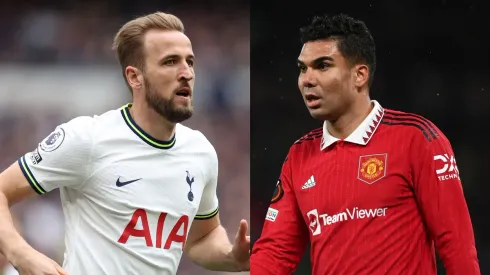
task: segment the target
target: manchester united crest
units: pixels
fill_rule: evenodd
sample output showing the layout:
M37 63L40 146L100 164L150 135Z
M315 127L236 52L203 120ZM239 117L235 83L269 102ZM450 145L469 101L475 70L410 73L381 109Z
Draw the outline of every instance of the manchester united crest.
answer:
M386 153L382 154L376 154L370 155L360 156L359 162L358 179L367 183L372 184L382 178L386 176L386 168L387 154Z

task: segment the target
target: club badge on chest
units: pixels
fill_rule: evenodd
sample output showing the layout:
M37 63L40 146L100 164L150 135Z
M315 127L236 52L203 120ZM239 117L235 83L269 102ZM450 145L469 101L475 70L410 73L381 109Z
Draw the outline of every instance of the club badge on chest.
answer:
M186 179L188 186L189 184L190 191L188 193L188 200L192 202L194 199L194 195L192 191L192 184L194 181L194 177L191 178L189 171L186 171L187 174Z
M368 184L372 184L386 176L387 160L388 157L386 153L378 154L366 155L360 156L359 161L358 175L358 179Z

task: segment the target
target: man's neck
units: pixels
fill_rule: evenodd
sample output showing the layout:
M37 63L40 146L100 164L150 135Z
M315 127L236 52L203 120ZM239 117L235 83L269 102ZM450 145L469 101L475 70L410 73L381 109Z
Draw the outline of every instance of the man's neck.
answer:
M360 100L351 106L349 110L345 114L334 121L327 121L327 128L330 135L339 139L344 139L351 135L359 126L362 123L372 110L374 106L370 99L368 98L366 99Z
M173 136L175 132L175 123L171 123L155 111L145 103L143 104L133 104L129 111L133 119L139 127L143 129L149 135L154 138L162 141L166 141L170 140Z

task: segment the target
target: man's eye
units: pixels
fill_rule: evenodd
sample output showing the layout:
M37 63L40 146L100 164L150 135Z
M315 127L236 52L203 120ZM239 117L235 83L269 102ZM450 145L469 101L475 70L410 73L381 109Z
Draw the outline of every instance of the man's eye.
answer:
M319 69L323 70L328 68L329 66L329 64L327 63L320 63L318 67Z

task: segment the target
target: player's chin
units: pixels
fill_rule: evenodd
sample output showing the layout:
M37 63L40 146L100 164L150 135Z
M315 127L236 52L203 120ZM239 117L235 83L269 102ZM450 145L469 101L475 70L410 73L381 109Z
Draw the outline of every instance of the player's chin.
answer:
M329 118L328 112L324 108L318 107L316 108L308 108L309 111L311 116L316 119L321 120L327 120L328 116Z
M174 111L185 114L183 113L193 114L193 108L192 104L189 104L185 105L174 105Z
M172 110L168 110L166 114L166 118L170 121L174 123L180 123L192 117L194 112L192 107L185 107L173 106Z

